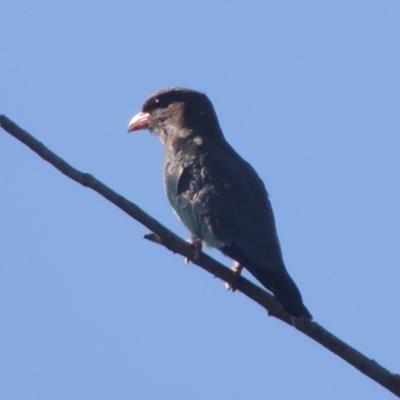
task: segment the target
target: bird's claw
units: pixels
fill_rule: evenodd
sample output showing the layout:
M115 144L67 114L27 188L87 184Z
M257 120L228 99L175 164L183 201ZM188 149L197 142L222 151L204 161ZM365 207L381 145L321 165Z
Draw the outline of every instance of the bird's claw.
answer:
M186 241L189 243L193 246L194 250L194 253L192 258L190 259L187 257L186 256L184 260L185 264L189 264L191 260L192 261L196 262L200 258L202 250L202 240L197 237L193 235Z
M235 262L232 268L231 268L234 274L234 277L232 283L226 282L225 283L225 287L228 291L231 290L235 293L236 289L234 282L237 276L241 276L240 275L244 267L239 263L237 262Z

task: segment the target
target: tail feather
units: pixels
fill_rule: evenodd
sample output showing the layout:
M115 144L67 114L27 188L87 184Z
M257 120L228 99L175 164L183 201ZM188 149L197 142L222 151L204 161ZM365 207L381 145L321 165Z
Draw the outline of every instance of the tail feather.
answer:
M273 293L283 309L296 318L303 316L312 320L312 316L303 303L301 293L287 271L282 260L277 260L280 267L273 272L263 267L256 265L247 258L243 254L236 245L232 244L232 245L223 247L219 249L226 255L238 262L243 266L264 286Z
M255 270L253 269L249 270L265 287L273 293L278 301L282 306L282 308L294 317L299 317L303 316L312 320L312 316L303 303L302 297L298 288L286 270L278 273L273 273L262 270L258 268Z

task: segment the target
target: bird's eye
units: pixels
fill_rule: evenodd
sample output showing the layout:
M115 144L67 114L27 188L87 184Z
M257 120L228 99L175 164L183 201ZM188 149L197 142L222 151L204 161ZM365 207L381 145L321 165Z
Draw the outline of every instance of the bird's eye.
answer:
M153 101L154 106L157 108L166 108L168 105L169 104L167 100L166 102L166 99L161 99L157 97Z

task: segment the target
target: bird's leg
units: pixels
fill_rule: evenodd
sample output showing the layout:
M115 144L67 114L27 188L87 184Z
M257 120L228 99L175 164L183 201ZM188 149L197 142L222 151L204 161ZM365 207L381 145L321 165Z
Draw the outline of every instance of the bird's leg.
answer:
M231 268L234 274L233 282L231 283L225 282L225 286L227 290L232 290L233 293L236 290L234 282L236 277L240 275L244 267L239 263L235 261L233 267Z
M191 234L191 237L186 241L189 243L193 246L194 250L194 254L192 260L193 261L197 261L200 257L202 249L202 241L200 238L193 234ZM191 260L190 259L186 257L184 260L186 264L190 264L189 263Z

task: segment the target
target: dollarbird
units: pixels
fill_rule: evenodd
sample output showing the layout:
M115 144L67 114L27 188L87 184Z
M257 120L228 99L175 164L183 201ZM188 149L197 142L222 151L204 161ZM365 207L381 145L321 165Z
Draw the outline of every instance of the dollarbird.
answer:
M237 274L244 267L266 288L272 292L284 310L294 317L313 318L303 303L300 291L286 270L277 233L273 211L264 184L252 166L239 155L225 139L212 103L206 95L198 91L176 87L161 90L150 96L144 103L141 111L129 121L128 132L146 129L155 134L164 145L165 153L163 172L165 190L169 201L178 217L191 233L192 242L197 245L202 244L215 248L235 261Z

